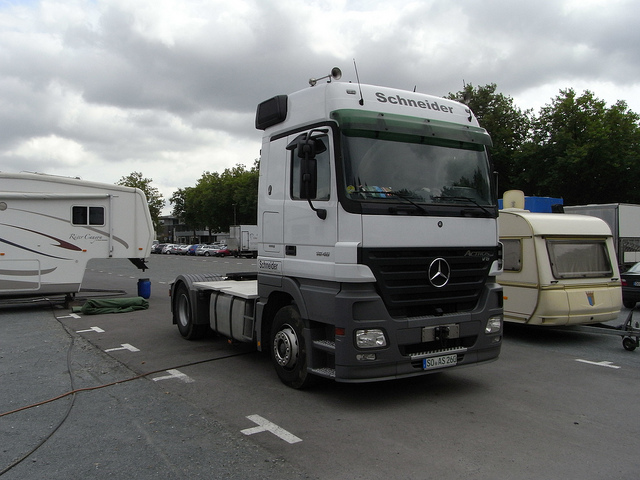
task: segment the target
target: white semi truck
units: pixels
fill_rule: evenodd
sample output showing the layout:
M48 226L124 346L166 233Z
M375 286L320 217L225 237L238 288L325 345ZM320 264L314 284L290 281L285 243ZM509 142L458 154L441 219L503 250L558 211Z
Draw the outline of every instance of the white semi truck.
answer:
M173 321L186 339L200 338L209 328L231 340L254 343L258 350L269 352L278 375L286 385L302 389L318 376L345 382L377 381L426 374L448 368L488 362L498 358L502 339L503 292L495 277L501 270L501 251L497 229L497 200L486 148L492 142L467 106L444 98L374 86L330 81L289 95L280 95L258 104L255 127L263 131L258 194L258 272L227 277L181 274L171 284Z

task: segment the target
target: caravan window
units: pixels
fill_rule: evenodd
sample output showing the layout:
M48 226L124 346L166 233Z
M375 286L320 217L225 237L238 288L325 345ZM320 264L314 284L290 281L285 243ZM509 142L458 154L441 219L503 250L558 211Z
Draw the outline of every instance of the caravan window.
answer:
M612 268L605 240L561 240L547 239L547 248L554 277L559 279L576 278L587 278L608 277L613 274Z
M72 208L72 225L88 225L101 226L105 225L105 211L104 207L74 206Z
M522 256L521 239L502 239L500 240L503 244L503 268L505 272L518 272L522 270Z

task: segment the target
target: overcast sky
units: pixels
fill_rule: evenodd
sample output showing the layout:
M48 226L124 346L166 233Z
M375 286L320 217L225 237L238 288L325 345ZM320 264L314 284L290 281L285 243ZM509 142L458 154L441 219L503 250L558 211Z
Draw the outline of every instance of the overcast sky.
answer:
M204 171L220 172L239 163L250 167L259 154L261 132L254 128L255 107L261 100L309 87L308 78L326 75L336 65L344 71L342 81L355 81L354 58L361 82L442 95L461 90L464 82L479 86L495 82L500 93L513 97L517 107L538 109L556 97L561 89L589 90L609 104L624 99L632 111L640 113L640 3L636 0L417 0L0 0L0 171L34 171L113 183L135 171L152 180L167 202L176 189L195 185Z

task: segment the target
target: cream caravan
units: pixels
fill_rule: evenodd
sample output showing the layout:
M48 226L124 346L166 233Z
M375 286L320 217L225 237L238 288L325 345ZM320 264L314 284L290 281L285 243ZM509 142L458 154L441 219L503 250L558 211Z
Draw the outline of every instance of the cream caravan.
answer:
M504 288L504 321L540 325L565 325L598 323L616 319L622 305L620 276L617 265L611 231L603 220L590 216L549 213L537 213L524 210L524 197L521 191L505 193L505 205L515 205L521 208L504 208L499 215L499 235L504 248L504 273L499 276L499 282Z
M63 294L70 295L79 292L88 260L95 258L128 258L139 268L146 269L145 260L149 255L154 232L146 198L142 190L122 186L84 181L78 179L31 173L0 173L0 297L14 298L24 296Z

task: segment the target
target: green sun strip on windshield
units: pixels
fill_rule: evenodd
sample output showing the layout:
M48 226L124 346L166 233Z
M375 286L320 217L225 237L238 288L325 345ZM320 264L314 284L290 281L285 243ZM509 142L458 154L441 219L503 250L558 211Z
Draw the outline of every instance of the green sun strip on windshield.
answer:
M384 114L376 112L345 109L331 112L331 118L336 121L345 135L350 136L357 136L410 143L419 143L475 150L482 150L484 146L492 146L491 138L486 131L480 127L461 125L449 122L392 114Z

